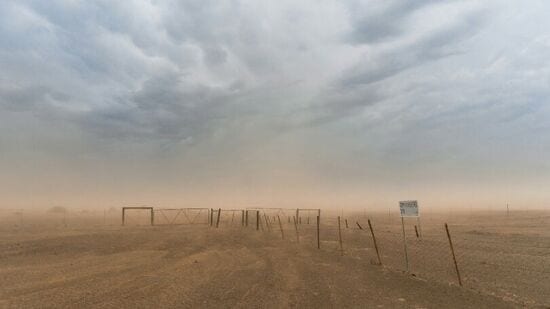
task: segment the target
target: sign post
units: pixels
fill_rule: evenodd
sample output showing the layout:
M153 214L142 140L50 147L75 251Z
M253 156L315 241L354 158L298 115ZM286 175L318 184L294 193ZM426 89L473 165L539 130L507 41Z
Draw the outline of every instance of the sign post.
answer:
M409 265L407 248L406 241L406 237L404 225L404 218L405 217L401 216L402 227L403 243L404 247L404 251L405 263L406 271L409 272Z
M404 254L406 271L409 272L409 264L407 248L406 240L406 236L404 224L404 217L416 217L419 223L418 204L416 200L413 201L401 201L399 202L401 222L402 222L402 230L404 250Z

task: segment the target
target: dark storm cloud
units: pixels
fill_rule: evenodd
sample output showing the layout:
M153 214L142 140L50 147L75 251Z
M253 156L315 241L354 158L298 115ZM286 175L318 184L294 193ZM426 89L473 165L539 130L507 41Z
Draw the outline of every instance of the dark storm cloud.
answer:
M483 23L487 16L484 12L475 12L462 17L462 19L452 24L436 29L431 33L411 43L404 46L399 46L383 52L372 55L365 55L367 60L350 70L342 79L341 83L342 87L350 87L374 83L395 75L407 69L423 65L428 62L435 61L447 57L455 55L463 51L460 47L460 43L474 35L482 29Z
M234 98L235 94L231 87L211 87L200 84L192 84L183 77L176 74L167 74L148 79L143 83L141 88L129 93L125 96L121 97L113 104L86 114L81 120L86 129L95 132L99 135L122 139L129 137L138 138L148 141L169 141L178 142L197 137L226 118L232 116L232 112L227 106Z
M36 105L40 102L44 103L53 101L62 102L67 101L69 97L64 93L60 92L37 85L27 87L7 89L2 89L2 96L0 99L0 105L6 109L12 111L26 111L37 108L41 107Z
M252 1L3 1L0 5L0 121L17 115L30 121L40 119L52 124L69 123L74 130L56 130L56 142L64 132L69 142L76 139L94 149L109 152L109 145L138 145L160 152L174 145L175 152L202 144L207 149L216 149L219 142L249 154L262 143L279 142L278 137L299 136L311 152L328 151L326 145L339 144L327 157L332 161L347 158L343 164L389 166L402 159L406 146L414 150L406 156L423 162L444 161L459 148L463 158L487 158L470 149L485 138L494 138L494 148L509 148L528 131L536 130L529 120L545 121L549 111L542 102L547 98L549 77L547 54L550 40L543 30L545 2L533 2L533 6L505 5L499 2L417 1L318 2L314 1L260 3ZM475 136L463 125L469 121L482 136ZM19 138L24 141L30 134L24 127ZM493 137L495 130L514 138ZM215 155L222 162L225 152ZM40 131L48 137L48 126ZM522 124L530 130L517 130ZM449 140L449 131L457 137Z
M404 34L407 30L408 17L417 11L431 4L439 2L434 0L406 1L395 1L383 1L376 3L353 3L351 12L353 29L350 34L351 41L355 43L364 44L368 44L380 42L391 39L397 36Z
M397 75L404 71L462 53L461 43L475 35L482 28L485 12L477 11L463 16L461 20L437 29L413 42L391 48L382 52L376 52L366 51L364 59L359 61L355 66L343 71L342 75L331 84L318 98L318 104L313 104L304 112L309 114L308 120L303 125L320 125L352 115L360 110L392 98L397 94L385 90L379 83ZM403 90L399 95L406 95L410 90Z

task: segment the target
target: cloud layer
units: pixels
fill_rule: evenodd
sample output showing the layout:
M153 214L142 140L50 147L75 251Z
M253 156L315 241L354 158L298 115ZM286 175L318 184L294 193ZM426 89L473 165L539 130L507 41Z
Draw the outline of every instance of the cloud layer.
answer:
M546 198L540 189L549 184L550 122L550 68L547 2L518 3L497 1L276 1L268 3L253 1L56 1L3 1L0 5L0 138L3 193L9 202L22 204L85 203L84 194L106 203L163 201L167 203L200 202L273 203L326 200L360 204L370 200L373 204L413 196L435 204L451 193L461 200L541 202Z

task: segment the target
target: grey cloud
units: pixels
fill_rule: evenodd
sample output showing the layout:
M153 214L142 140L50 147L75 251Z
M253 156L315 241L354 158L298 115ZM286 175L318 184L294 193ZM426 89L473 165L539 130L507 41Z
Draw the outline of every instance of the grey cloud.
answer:
M35 85L27 87L5 87L0 88L0 94L3 94L0 98L0 106L2 106L6 109L12 111L27 111L36 108L38 104L48 104L54 101L61 102L68 101L69 97L67 94L53 90L43 86Z
M363 6L356 4L351 6L351 14L354 18L352 22L353 30L350 35L351 42L361 44L372 44L377 43L394 38L403 34L407 31L406 23L408 17L416 11L431 4L439 2L432 0L423 0L419 1L385 1L377 3L368 2L363 4Z
M223 64L226 61L227 57L227 53L223 48L219 47L205 47L203 50L205 55L205 59L206 63L210 66Z
M405 70L422 65L428 62L434 61L464 52L460 47L460 43L470 38L482 29L483 22L486 15L484 11L478 11L480 12L470 13L454 24L446 25L421 39L410 44L392 49L372 56L364 55L370 58L347 72L340 82L343 87L351 87L374 83L396 75Z
M321 125L341 119L345 119L365 109L389 100L397 95L385 89L384 83L391 83L391 78L407 70L415 69L444 58L466 53L461 46L463 42L469 39L481 30L486 16L485 11L481 10L466 15L458 21L448 24L435 26L435 30L422 38L409 44L396 46L388 50L376 52L372 55L370 50L364 53L365 60L361 60L352 67L346 70L316 97L315 103L304 110L298 112L297 119L301 120L304 126ZM399 95L404 96L415 89L401 89ZM409 9L418 9L431 1L425 2ZM400 7L399 13L410 12L404 7Z
M442 3L428 0L355 3L295 2L266 4L243 1L179 1L167 2L91 1L85 2L45 1L6 1L0 4L0 120L16 113L26 113L50 121L67 122L82 131L78 141L107 153L111 144L124 146L135 143L160 152L171 144L211 150L216 160L223 161L229 147L250 154L261 145L272 143L272 149L284 148L284 139L296 134L312 152L333 151L326 161L342 160L338 166L347 172L357 165L371 164L391 169L395 162L410 162L399 156L409 148L413 149L407 158L428 165L490 138L498 139L494 147L511 147L515 142L494 135L499 132L520 139L529 135L517 128L520 124L534 131L545 126L529 126L527 120L544 123L548 114L544 106L549 80L546 59L549 38L540 30L545 21L537 11L518 5L525 14L512 22L506 17L515 15L497 2L476 3L446 19L435 21L421 34L412 24L416 16ZM469 129L456 123L467 122L486 135L475 137ZM464 162L479 154L463 151ZM339 150L330 149L332 144L341 145ZM526 47L526 40L539 42ZM448 140L449 131L458 137ZM326 162L321 160L312 165L321 166ZM296 154L298 162L306 154Z
M228 110L222 105L231 99L231 91L221 87L217 89L201 85L195 85L187 83L184 77L172 74L148 79L139 90L134 91L123 97L119 98L118 108L112 106L86 114L83 118L83 124L87 130L95 131L101 136L105 136L117 139L126 138L155 142L176 142L192 138L196 138L200 135L205 134L215 121L228 116L220 111Z

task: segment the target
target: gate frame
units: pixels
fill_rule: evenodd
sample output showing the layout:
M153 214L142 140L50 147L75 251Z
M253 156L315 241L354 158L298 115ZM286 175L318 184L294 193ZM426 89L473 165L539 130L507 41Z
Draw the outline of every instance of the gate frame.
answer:
M185 213L186 210L199 210L199 215L201 210L206 210L207 220L206 225L210 224L211 215L212 213L212 209L205 207L184 207L182 208L158 208L153 211L158 212L159 212L164 216L167 221L167 224L158 224L161 225L175 225L200 224L204 224L202 223L197 223L191 222ZM187 219L188 219L189 223L175 223L175 221L179 215L179 214L183 212ZM178 212L174 218L173 217L171 222L168 218L164 215L163 211L178 211Z
M150 220L151 226L154 226L154 209L153 207L141 206L131 206L129 207L122 207L122 226L125 226L125 214L126 210L150 210Z

